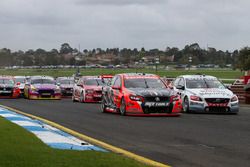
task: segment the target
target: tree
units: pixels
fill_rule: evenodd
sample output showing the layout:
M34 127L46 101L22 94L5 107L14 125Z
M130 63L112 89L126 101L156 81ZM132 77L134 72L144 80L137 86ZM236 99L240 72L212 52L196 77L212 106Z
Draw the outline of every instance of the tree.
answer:
M61 54L65 54L72 53L73 49L72 48L68 43L64 43L61 45L60 52Z
M243 70L250 70L250 47L244 47L244 48L240 50L239 57L238 66Z

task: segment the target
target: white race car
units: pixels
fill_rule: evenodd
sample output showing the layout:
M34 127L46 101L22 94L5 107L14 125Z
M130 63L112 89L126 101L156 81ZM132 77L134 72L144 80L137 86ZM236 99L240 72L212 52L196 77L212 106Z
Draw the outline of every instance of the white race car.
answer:
M231 91L224 86L216 77L204 75L183 75L176 78L174 82L174 88L181 96L183 107L184 112L205 112L228 113L235 113L235 114L239 112L239 101L237 96Z

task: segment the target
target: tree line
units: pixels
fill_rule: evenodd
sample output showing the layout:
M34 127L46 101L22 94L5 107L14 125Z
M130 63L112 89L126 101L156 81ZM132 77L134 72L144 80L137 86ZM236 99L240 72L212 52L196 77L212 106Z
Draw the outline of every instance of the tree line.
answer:
M164 65L173 64L189 64L193 65L204 64L213 64L221 66L219 67L224 67L228 64L231 64L233 68L237 68L243 70L250 70L250 47L245 47L239 50L234 50L233 52L218 50L214 48L207 48L203 49L196 43L187 45L182 49L175 47L168 47L164 50L154 49L146 50L143 48L139 49L135 48L134 49L126 48L109 48L105 49L97 48L90 50L85 49L81 51L75 48L73 48L67 43L63 43L58 51L56 48L49 51L40 48L35 50L29 49L31 50L23 51L19 50L14 52L7 48L0 49L0 67L13 66L33 66L56 65L84 65L88 64L95 63L95 58L108 59L108 62L101 61L100 64L102 65L113 64L111 65L124 64L133 64L136 62L141 62L154 63L155 58L158 58L160 60L160 64ZM190 63L190 59L192 60Z

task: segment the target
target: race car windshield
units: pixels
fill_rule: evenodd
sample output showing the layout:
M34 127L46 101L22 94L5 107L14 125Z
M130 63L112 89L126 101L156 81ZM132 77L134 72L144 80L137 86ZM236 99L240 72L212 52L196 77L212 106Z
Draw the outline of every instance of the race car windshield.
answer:
M74 81L72 80L62 80L58 82L61 84L74 84Z
M14 84L14 81L9 79L0 79L0 84Z
M16 80L15 78L16 82L25 83L25 78L16 78Z
M49 79L34 79L36 80L32 80L31 83L32 84L54 84L54 81Z
M186 87L190 89L208 88L217 88L224 89L225 87L220 81L212 79L208 79L204 78L206 79L187 79L186 82Z
M105 85L105 81L104 83L101 79L89 79L85 81L85 85L96 86L101 86Z
M166 88L166 87L160 79L156 78L134 78L132 79L126 79L124 82L125 87L128 88Z

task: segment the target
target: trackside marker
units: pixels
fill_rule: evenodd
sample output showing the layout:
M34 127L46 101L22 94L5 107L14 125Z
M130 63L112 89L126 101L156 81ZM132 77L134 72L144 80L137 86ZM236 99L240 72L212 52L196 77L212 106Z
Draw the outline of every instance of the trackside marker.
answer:
M86 135L82 134L62 126L58 124L53 122L31 114L28 114L24 112L6 106L0 105L0 110L1 112L1 107L15 112L26 116L43 122L53 127L61 130L61 132L63 131L76 137L83 140L100 147L113 152L124 156L130 158L147 165L158 167L170 167L170 166L153 160L149 159L133 153L120 148L114 146L101 141L90 137Z
M25 116L15 113L12 111L0 107L0 116L1 116L10 121L20 126L34 134L46 144L53 148L60 149L76 150L80 150L84 151L84 150L105 151L105 152L107 151L103 149L90 144L82 140L80 140L76 138L71 135L64 132L56 128L50 126L38 120L33 120Z

